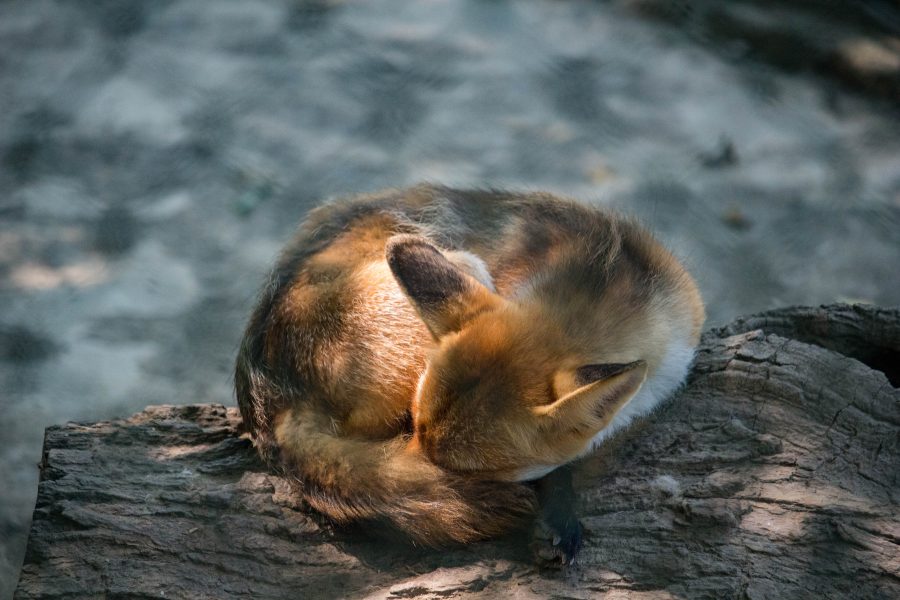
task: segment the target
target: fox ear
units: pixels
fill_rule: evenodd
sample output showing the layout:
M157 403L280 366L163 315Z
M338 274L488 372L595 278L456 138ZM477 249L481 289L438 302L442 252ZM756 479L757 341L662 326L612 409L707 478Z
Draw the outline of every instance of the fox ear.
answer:
M574 389L549 405L534 407L533 412L543 419L546 427L551 431L563 434L575 432L589 438L608 426L614 417L639 390L647 375L647 366L645 361L640 360L628 363L590 365L578 368L570 378L575 382ZM553 386L565 385L558 376Z
M447 258L442 252L422 238L414 235L398 235L389 239L386 245L386 258L392 273L436 340L451 332L459 331L470 318L486 310L498 307L504 301L476 279L462 270Z

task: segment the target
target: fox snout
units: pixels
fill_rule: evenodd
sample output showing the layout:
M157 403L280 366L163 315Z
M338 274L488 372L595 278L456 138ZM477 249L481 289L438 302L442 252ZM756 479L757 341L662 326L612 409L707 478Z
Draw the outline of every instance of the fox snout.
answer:
M480 452L482 448L478 445L470 443L465 443L460 440L456 440L446 435L441 435L440 429L432 428L427 424L417 424L410 446L420 452L432 463L453 472L471 472L479 469L473 469L474 464L481 464Z

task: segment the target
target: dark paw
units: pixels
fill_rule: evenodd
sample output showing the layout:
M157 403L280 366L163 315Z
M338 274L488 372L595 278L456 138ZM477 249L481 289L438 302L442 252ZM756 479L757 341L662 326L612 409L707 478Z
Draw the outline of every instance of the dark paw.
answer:
M582 546L583 528L580 522L576 519L569 519L563 523L552 524L545 518L540 518L535 523L531 548L538 563L543 566L554 566L558 567L570 565L574 562Z

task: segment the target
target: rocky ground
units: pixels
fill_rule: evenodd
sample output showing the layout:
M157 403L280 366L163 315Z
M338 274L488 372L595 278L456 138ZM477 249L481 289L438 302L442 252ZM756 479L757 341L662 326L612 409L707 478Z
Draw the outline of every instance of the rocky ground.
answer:
M230 367L245 317L272 257L310 206L323 197L424 181L551 190L636 213L648 222L694 271L709 306L710 323L722 323L735 315L787 304L857 300L889 305L900 304L900 123L896 90L896 3L885 0L855 19L844 18L847 2L828 3L834 13L811 13L810 2L790 2L791 11L778 13L771 2L734 2L711 18L711 3L597 2L427 2L177 1L146 3L33 0L0 4L0 333L0 598L14 586L34 501L43 428L50 424L128 415L148 404L231 401Z

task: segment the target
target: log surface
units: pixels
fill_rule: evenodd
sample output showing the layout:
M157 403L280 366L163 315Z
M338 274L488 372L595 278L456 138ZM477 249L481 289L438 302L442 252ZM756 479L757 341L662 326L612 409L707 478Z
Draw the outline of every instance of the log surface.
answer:
M746 318L706 333L686 387L665 408L576 468L576 486L587 539L578 564L561 572L534 568L525 531L504 539L441 551L405 547L359 530L337 530L296 503L283 480L268 474L241 433L237 410L218 405L154 406L126 420L50 427L46 433L38 500L16 598L484 598L900 598L900 393L897 376L900 353L900 310L841 305L817 308L791 308Z

